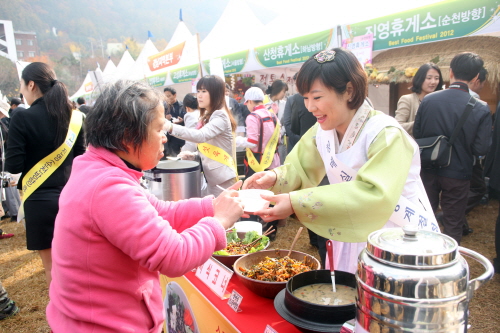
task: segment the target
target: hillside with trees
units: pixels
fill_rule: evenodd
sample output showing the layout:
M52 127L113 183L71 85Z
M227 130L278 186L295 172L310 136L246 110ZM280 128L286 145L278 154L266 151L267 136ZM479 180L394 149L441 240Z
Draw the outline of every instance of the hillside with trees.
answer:
M183 19L192 33L199 32L201 39L208 34L227 4L229 0L205 0L189 1L165 0L161 1L111 0L13 0L0 0L0 19L13 21L14 31L33 31L37 33L38 44L42 55L28 61L44 61L53 66L60 80L66 83L70 94L77 90L88 70L94 70L98 63L103 69L107 61L106 46L107 42L120 42L127 45L134 59L140 52L140 45L146 41L148 29L154 34L153 42L160 51L165 48L179 21L179 11L182 5ZM0 80L0 90L7 96L18 95L12 83L3 84L4 80ZM0 67L8 73L15 71L15 67L2 60ZM117 65L121 54L117 54L111 57ZM75 58L74 53L79 54L81 59Z

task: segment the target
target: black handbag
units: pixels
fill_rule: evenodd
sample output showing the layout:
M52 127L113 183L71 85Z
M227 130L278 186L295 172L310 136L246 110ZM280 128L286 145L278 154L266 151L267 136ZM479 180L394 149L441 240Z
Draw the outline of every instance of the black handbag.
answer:
M420 149L421 167L425 169L435 169L448 167L451 161L452 148L457 136L471 112L477 101L474 97L471 96L469 101L466 106L464 111L452 134L450 139L443 135L418 139L416 141Z

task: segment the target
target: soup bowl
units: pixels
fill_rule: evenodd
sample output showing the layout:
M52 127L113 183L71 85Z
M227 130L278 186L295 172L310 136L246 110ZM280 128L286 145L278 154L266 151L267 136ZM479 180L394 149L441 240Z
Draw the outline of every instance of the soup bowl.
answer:
M331 285L331 276L329 270L316 270L299 274L291 278L287 283L285 290L279 293L275 299L274 304L275 308L280 315L286 320L297 327L303 332L339 332L343 324L347 321L355 318L356 312L355 302L345 305L325 305L308 302L297 297L292 293L298 288L314 284L322 283ZM335 280L337 286L341 285L351 287L356 289L356 280L354 274L341 271L335 271Z

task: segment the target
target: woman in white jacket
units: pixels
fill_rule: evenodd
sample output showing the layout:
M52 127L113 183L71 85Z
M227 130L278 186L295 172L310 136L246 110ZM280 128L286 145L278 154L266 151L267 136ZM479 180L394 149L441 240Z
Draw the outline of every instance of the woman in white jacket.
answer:
M167 121L164 128L169 134L187 141L193 142L198 144L198 151L194 153L186 151L181 152L178 156L182 159L194 160L200 158L206 180L208 184L208 194L219 195L222 191L217 185L223 188L227 188L236 182L237 176L235 150L235 138L234 133L237 125L225 102L225 82L218 76L211 75L204 77L197 82L197 97L200 110L200 120L196 129L188 128L171 123Z

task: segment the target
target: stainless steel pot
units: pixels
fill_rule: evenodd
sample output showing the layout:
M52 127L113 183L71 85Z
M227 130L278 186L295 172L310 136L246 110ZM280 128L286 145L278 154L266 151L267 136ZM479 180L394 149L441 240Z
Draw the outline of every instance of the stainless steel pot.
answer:
M427 231L418 231L409 225L403 229L399 228L381 229L369 235L366 248L360 253L356 277L358 296L356 307L356 332L390 332L394 333L411 332L467 332L468 305L473 296L473 292L486 282L491 279L494 273L493 267L487 258L473 251L458 246L455 240L446 235ZM462 255L475 259L484 266L485 272L476 279L469 280L469 267Z
M173 201L192 198L201 196L201 179L200 166L199 162L183 160L166 160L159 162L155 168L144 172L144 177L146 181L146 186L148 190L160 200Z

